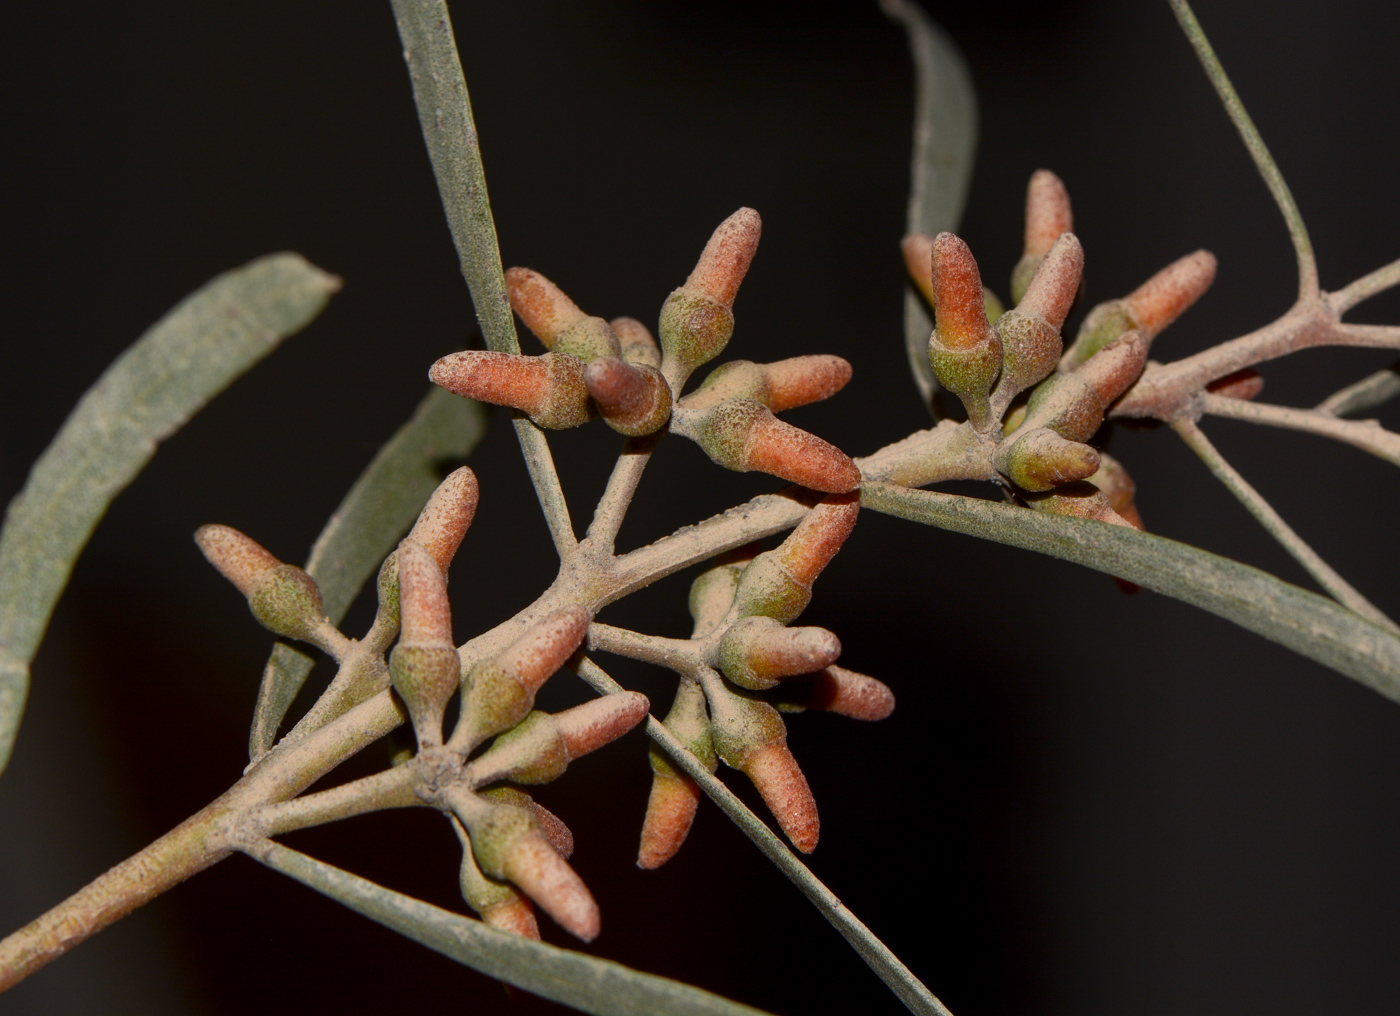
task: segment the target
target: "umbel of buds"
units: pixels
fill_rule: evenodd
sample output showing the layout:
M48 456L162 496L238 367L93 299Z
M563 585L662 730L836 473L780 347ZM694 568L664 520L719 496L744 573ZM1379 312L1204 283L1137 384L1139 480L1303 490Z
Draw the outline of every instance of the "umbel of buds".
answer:
M325 618L320 590L314 580L301 568L283 563L255 541L237 530L224 525L210 524L199 528L193 537L206 559L247 598L251 612L261 624L279 636L320 644L329 626Z
M1072 346L1066 351L1060 365L1062 370L1074 369L1129 330L1138 330L1149 344L1162 331L1203 295L1214 281L1217 265L1215 256L1206 250L1199 250L1180 259L1158 272L1126 297L1097 305L1087 315Z
M1066 187L1057 175L1047 169L1040 169L1033 174L1028 184L1025 211L1025 232L1023 254L1013 270L1011 278L1011 299L1014 306L1021 302L1036 271L1060 235L1073 230L1073 218L1070 200Z
M407 707L421 749L441 744L443 712L448 701L457 690L461 679L461 661L452 639L451 612L442 571L433 555L425 547L407 538L397 550L402 636L390 655L389 668L393 685Z
M929 361L939 383L959 397L967 410L969 420L975 429L986 431L992 422L989 394L1002 365L1002 347L998 334L987 321L980 274L976 262L966 244L954 234L945 232L934 239L931 251L932 291L935 310L935 327L929 341Z
M728 217L714 232L685 284L671 293L662 306L659 325L660 346L663 352L663 370L674 391L679 392L690 372L719 355L729 340L734 328L733 303L740 285L750 266L761 236L761 219L755 209L744 207Z

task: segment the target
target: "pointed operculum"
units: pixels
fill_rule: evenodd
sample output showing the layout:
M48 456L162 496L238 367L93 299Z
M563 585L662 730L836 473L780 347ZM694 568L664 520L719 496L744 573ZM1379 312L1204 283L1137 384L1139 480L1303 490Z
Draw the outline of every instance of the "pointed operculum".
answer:
M405 644L453 648L451 610L441 569L433 554L425 547L410 538L403 541L398 547L398 558L401 622L401 642Z
M669 419L671 410L671 391L659 370L649 366L634 365L614 357L598 357L590 362L585 373L585 381L589 395L595 400L600 414L612 428L627 436L642 436L660 430Z
M852 366L844 358L832 355L807 355L759 365L767 382L770 409L775 413L809 404L829 398L845 387L852 377Z
M743 469L761 471L821 492L842 493L853 490L860 483L860 474L852 459L837 447L810 433L779 420L765 410L766 415L758 418L750 430L742 452Z
M518 897L484 908L480 913L482 920L488 925L528 939L541 940L534 909L527 897Z
M694 780L668 765L667 772L654 766L653 779L640 840L637 862L638 867L647 870L658 868L675 855L686 839L695 817L701 792Z
M650 331L643 323L634 318L625 316L613 319L608 323L619 339L621 347L621 358L628 363L659 368L661 364L661 351Z
M1253 400L1262 392L1264 385L1264 378L1257 372L1249 368L1245 368L1211 382L1206 387L1209 392L1225 397L1248 401Z
M1217 260L1210 251L1198 250L1185 256L1158 272L1124 299L1135 321L1149 342L1205 293L1214 281L1217 269Z
M515 839L502 860L503 874L551 916L559 925L587 943L596 938L600 930L600 915L598 907L587 887L576 873L552 848L539 832L528 832Z
M1103 406L1111 406L1139 377L1146 362L1149 346L1147 338L1139 331L1134 330L1126 333L1095 354L1075 371L1078 375L1093 386Z
M1073 230L1073 217L1069 195L1063 181L1049 169L1038 169L1030 179L1026 195L1024 255L1043 256L1049 252L1060 235Z
M1060 515L1092 519L1127 528L1136 528L1131 522L1114 511L1108 496L1093 484L1085 481L1066 484L1046 493L1033 494L1026 497L1027 504L1034 509Z
M479 502L479 484L472 470L464 466L449 474L436 489L420 513L408 538L426 548L445 574L474 516Z
M589 611L580 606L574 606L550 614L533 623L522 636L496 657L496 664L516 677L531 695L565 663L581 643L586 633L590 619Z
M509 406L524 411L540 425L549 429L565 429L580 425L590 419L590 409L584 376L586 365L575 356L547 353L537 357L488 351L469 350L443 357L428 371L430 380L455 394L493 404Z
M931 267L934 238L925 234L912 234L902 238L901 248L907 272L915 285L931 307L936 306Z
M821 572L840 549L854 528L859 512L859 499L856 493L829 495L810 511L781 544L776 553L782 564L797 582L809 588Z
M817 845L820 825L815 800L805 776L785 743L776 740L757 748L744 761L743 770L754 784L791 842L801 853L811 853Z
M878 679L834 665L830 665L814 673L797 677L783 684L779 698L781 703L812 709L832 712L859 720L876 721L886 719L895 707L895 698L890 688Z
M1019 431L1015 439L998 447L993 459L997 468L1023 490L1034 492L1048 491L1065 483L1084 479L1098 470L1101 461L1098 452L1088 445L1068 440L1046 427L1037 427L1023 432Z
M601 697L554 715L557 729L571 761L591 752L616 739L631 730L646 717L650 703L644 694L629 691Z
M729 216L713 233L684 287L704 294L731 309L738 290L750 266L761 236L761 220L758 212L745 206Z
M1100 468L1086 480L1105 494L1112 510L1138 530L1146 531L1146 527L1135 505L1136 486L1130 474L1122 464L1106 453L1100 451Z
M1081 281L1084 261L1083 250L1074 233L1065 232L1058 237L1037 269L1024 295L1017 305L1017 310L1040 317L1058 331L1062 326L1073 304Z
M931 250L932 280L936 321L935 330L942 345L949 350L967 350L986 344L988 330L981 278L977 264L966 244L953 233L943 232L934 239Z
M272 569L280 566L282 562L251 538L231 527L218 524L209 524L200 527L194 534L196 544L209 562L246 597L251 594L261 578Z
M555 284L539 272L527 268L513 267L504 272L507 294L513 310L548 349L552 349L560 333L586 316L582 310Z

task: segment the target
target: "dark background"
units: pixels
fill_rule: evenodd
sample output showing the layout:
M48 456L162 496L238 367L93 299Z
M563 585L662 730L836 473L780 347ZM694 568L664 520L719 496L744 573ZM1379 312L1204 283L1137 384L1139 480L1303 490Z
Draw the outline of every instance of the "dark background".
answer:
M17 928L220 793L241 771L255 686L269 641L189 541L199 523L224 521L298 562L351 481L424 392L426 366L467 341L475 323L429 172L387 3L7 5L0 14L5 131L0 496L9 498L82 391L151 321L214 274L271 250L295 249L347 281L324 315L173 437L110 513L75 572L36 664L28 715L0 792L0 925ZM883 677L900 697L896 715L878 726L808 713L788 725L823 812L814 870L958 1013L1396 1012L1400 999L1400 711L1371 691L1211 616L1149 593L1124 598L1102 574L867 513L803 619L839 633L848 665ZM792 419L858 454L926 425L903 361L899 249L906 197L913 80L903 37L871 4L614 2L455 5L505 262L544 270L591 312L651 319L718 221L743 203L762 211L765 240L740 299L732 356L767 360L807 352L839 352L856 366L847 392ZM962 232L1000 293L1019 251L1023 185L1043 165L1068 181L1088 259L1088 304L1126 292L1158 267L1201 245L1220 256L1219 283L1153 352L1170 359L1261 325L1286 309L1296 283L1285 229L1164 3L930 3L966 54L982 104L978 166ZM4 1013L375 1013L406 1004L480 1012L544 1010L238 856L191 881L34 976L0 1002ZM583 761L540 795L576 832L575 864L602 904L604 932L591 951L783 1013L902 1010L798 893L707 803L679 858L655 874L632 866L649 777L640 734ZM1298 197L1331 289L1400 255L1400 70L1393 57L1400 7L1364 1L1328 3L1202 2L1199 14ZM1317 439L1208 419L1207 432L1320 552L1384 610L1400 615L1394 531L1400 473L1376 458ZM552 552L503 417L475 456L483 507L453 572L457 633L464 639L526 604L552 577ZM1111 449L1133 471L1150 528L1311 584L1168 431L1119 431ZM400 811L288 837L289 844L444 906L456 906L456 841L436 814ZM658 456L622 540L632 547L776 485L762 476L724 473L679 439ZM1386 353L1325 350L1266 367L1270 401L1305 406L1389 361ZM553 444L581 528L619 440L596 423ZM609 609L604 619L663 634L686 635L685 576ZM671 678L618 663L615 674L666 709ZM1394 292L1360 307L1353 320L1400 321ZM586 696L561 676L551 708ZM576 945L545 920L548 940Z

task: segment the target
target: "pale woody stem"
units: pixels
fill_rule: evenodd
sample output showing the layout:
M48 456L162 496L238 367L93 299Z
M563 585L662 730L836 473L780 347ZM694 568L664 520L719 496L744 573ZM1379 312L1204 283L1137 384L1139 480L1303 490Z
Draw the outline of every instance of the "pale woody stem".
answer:
M1211 471L1292 557L1297 560L1330 596L1357 614L1394 632L1400 632L1400 628L1349 584L1303 541L1262 496L1228 463L1196 424L1188 418L1182 417L1172 421L1171 425L1188 445L1205 463Z
M1254 403L1204 392L1201 398L1201 408L1208 414L1316 434L1347 443L1400 466L1400 435L1382 428L1374 420L1366 421L1342 420L1326 412Z

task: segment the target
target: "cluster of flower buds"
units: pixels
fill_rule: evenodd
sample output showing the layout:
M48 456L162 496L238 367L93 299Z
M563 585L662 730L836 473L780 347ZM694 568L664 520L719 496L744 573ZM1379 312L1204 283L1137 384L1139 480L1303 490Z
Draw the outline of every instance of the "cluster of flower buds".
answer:
M815 848L820 830L816 804L804 774L786 744L786 726L778 710L827 709L860 719L882 719L893 710L893 693L877 680L832 665L841 652L838 638L821 627L785 628L810 602L812 584L850 534L859 510L855 495L831 495L816 505L777 549L755 555L752 547L725 556L693 581L690 598L694 640L710 666L683 678L665 724L712 772L719 759L749 776L795 848L807 853ZM657 752L652 752L653 783L637 863L644 868L658 867L677 852L693 823L699 793L694 783Z

